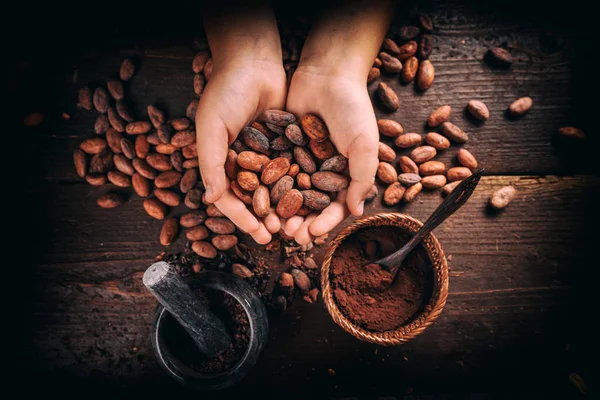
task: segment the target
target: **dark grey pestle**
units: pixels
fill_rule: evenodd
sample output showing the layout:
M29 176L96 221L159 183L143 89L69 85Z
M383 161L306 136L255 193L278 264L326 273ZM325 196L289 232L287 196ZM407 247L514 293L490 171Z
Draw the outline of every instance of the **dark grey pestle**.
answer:
M151 265L144 274L143 283L160 303L187 331L201 351L208 356L213 356L227 348L230 343L230 338L222 322L203 304L192 290L167 262L158 262Z

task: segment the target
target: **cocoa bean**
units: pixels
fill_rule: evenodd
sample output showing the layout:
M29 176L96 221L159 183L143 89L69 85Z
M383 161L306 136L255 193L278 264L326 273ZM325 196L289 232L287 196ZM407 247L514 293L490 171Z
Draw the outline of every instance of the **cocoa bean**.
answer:
M110 182L116 186L126 188L124 187L129 187L131 184L129 176L119 171L110 171L107 173L107 177Z
M384 162L379 162L376 175L381 181L385 183L390 184L396 181L398 177L398 175L395 169L391 164Z
M97 203L100 207L105 208L114 208L124 203L124 200L122 196L116 193L108 193L101 196L97 199Z
M439 161L429 161L422 163L419 167L419 173L423 176L438 175L442 175L446 172L446 167L444 163Z
M209 58L205 64L204 66L203 73L207 81L209 80L211 75L212 75L214 63L212 58Z
M137 157L142 159L146 158L148 154L150 149L150 145L147 140L147 137L144 135L140 135L136 137L134 144L135 152Z
M334 146L331 141L327 139L321 142L318 142L310 138L309 145L311 150L315 157L320 160L325 160L330 158L334 156L335 152Z
M170 162L174 169L178 171L178 172L182 172L184 171L183 162L183 157L179 151L177 151L173 153L169 156Z
M238 238L234 235L215 235L211 240L212 245L217 249L222 251L226 251L231 249L238 244ZM239 268L235 270L239 273Z
M393 206L399 203L402 199L404 195L406 189L398 182L394 182L386 188L383 197L383 204L387 206Z
M199 103L198 99L195 99L191 101L186 109L186 117L191 121L195 121L196 112L198 107L198 103Z
M105 148L104 150L97 154L96 154L90 159L89 170L90 173L98 173L103 174L109 171L113 166L113 153L109 149Z
M105 133L108 128L110 127L110 123L107 116L104 114L100 114L97 118L94 125L94 132L97 134L101 134Z
M182 174L176 171L166 171L168 172L163 172L156 177L154 181L154 185L158 188L169 188L174 186L178 184L181 180Z
M109 92L114 99L118 101L118 100L122 100L124 97L124 90L122 82L118 80L111 80L107 81L107 87Z
M296 123L296 117L291 113L282 110L270 109L272 110L267 110L263 112L260 118L261 120L274 125L285 127L290 124Z
M321 164L320 171L324 171L341 172L347 168L348 164L348 160L342 155L336 155L326 160Z
M379 133L385 136L392 137L397 137L403 134L404 132L402 125L395 121L387 119L381 119L377 121Z
M436 127L448 121L451 113L451 107L448 105L443 105L431 113L427 120L427 124L431 127Z
M186 238L189 240L193 241L197 241L205 239L209 237L209 233L205 226L199 225L194 227L193 227L186 231Z
M254 192L253 197L253 209L255 213L258 217L263 218L269 215L270 211L270 196L268 187L264 185L260 185Z
M435 132L431 132L427 134L425 138L425 142L429 145L433 147L437 150L444 150L449 148L450 146L450 141L445 137Z
M430 160L435 157L437 153L436 149L430 146L421 146L416 148L411 152L410 157L416 164L419 164Z
M398 163L400 169L402 173L411 173L418 174L419 172L419 167L414 162L414 161L407 156L401 156Z
M490 65L497 67L504 68L508 68L513 62L513 58L511 54L505 49L498 47L489 50L486 54L484 58Z
M171 154L178 150L178 148L169 143L168 144L162 143L158 143L155 148L156 152L160 154L170 155ZM197 156L197 152L195 155L193 151L186 150L189 148L187 147L186 147L181 150L182 151L182 155L186 158L191 158ZM195 145L193 145L194 147L195 149Z
M196 136L194 131L190 129L179 131L174 135L172 137L170 143L176 147L181 148L192 145L196 142ZM159 139L160 137L160 128L159 130Z
M141 197L147 197L150 193L150 184L148 180L137 172L132 175L132 185L135 192Z
M235 232L235 226L229 219L225 218L221 218L209 217L204 221L204 225L212 232L218 234L231 234Z
M283 135L285 132L285 127L280 126L266 122L265 125L268 129L267 132L269 131L273 132L269 135L265 135L268 139L270 138L274 138L279 135Z
M379 78L381 74L380 69L375 67L372 67L369 72L367 78L367 84L370 84Z
M301 172L296 176L296 180L298 188L301 189L306 190L311 188L311 180L310 175L307 174L303 172Z
M389 146L385 143L379 142L378 146L378 157L380 161L385 161L392 162L396 159L396 154L394 150Z
M403 45L399 48L399 52L397 56L400 61L404 61L414 56L417 51L418 45L416 41L412 40Z
M260 186L260 182L255 172L249 171L240 171L237 175L237 182L241 188L247 191L252 192L256 190Z
M348 178L334 172L328 171L323 172L315 172L311 177L312 185L318 189L329 192L337 192L347 188L349 184Z
M269 185L274 183L287 173L290 167L290 163L289 160L283 157L279 157L272 160L265 165L262 172L261 176L261 180L264 184Z
M182 164L184 169L196 168L199 166L199 162L198 159L191 159L183 162L183 164Z
M168 123L174 130L179 131L188 129L191 125L190 120L184 117L179 117L181 118L175 118L168 121Z
M316 173L316 165L313 159L311 154L305 148L300 146L296 146L293 151L294 157L296 161L303 170L309 174Z
M153 199L147 199L143 201L143 206L148 215L156 219L163 220L165 217L167 209L165 205L157 199L151 198Z
M299 165L297 164L292 164L290 167L290 169L287 174L289 176L293 178L299 173L300 169Z
M397 180L404 185L409 186L413 185L419 182L420 182L421 178L418 174L410 173L401 173L403 174L399 174Z
M133 114L127 106L124 101L120 100L116 102L116 108L117 112L121 118L129 123L135 121L134 115Z
M435 73L434 72L434 68L432 63L428 60L423 60L419 65L416 80L416 85L419 91L425 91L430 88L433 82Z
M372 67L377 69L381 67L382 66L382 62L381 61L378 57L376 57L372 66Z
M238 171L239 169L237 161L238 155L236 152L230 149L228 152L225 162L224 167L227 177L231 180L237 179Z
M294 180L291 176L283 176L275 183L271 190L270 197L270 202L273 204L277 204L283 195L285 193L289 191L293 188Z
M160 143L164 144L168 144L171 142L172 132L172 128L168 125L165 123L157 127L157 135L159 142ZM182 146L176 146L175 142L170 144L176 147L184 147Z
M397 56L400 52L400 47L390 38L385 38L382 44L382 49L394 56Z
M422 138L420 134L416 133L406 133L397 137L394 143L396 147L403 148L408 148L413 147L422 143Z
M100 137L89 138L84 140L79 146L81 150L88 154L97 154L104 150L107 146L107 143L105 139Z
M431 190L440 188L444 186L447 182L446 176L442 175L432 175L430 176L426 176L422 178L421 183L423 186L423 188Z
M155 128L157 128L165 123L165 116L163 112L155 106L150 104L147 108L147 112L150 120L151 120L152 124Z
M282 218L289 218L294 215L302 207L303 203L303 196L299 191L295 189L291 189L283 194L278 203L276 209L276 213Z
M303 266L306 268L313 270L315 270L319 268L317 264L314 260L314 259L310 257L306 257L303 263Z
M293 276L289 273L283 272L280 276L278 282L278 286L285 291L291 293L293 289L294 285L294 280Z
M123 135L115 130L111 127L109 127L106 132L106 140L108 144L108 147L115 153L122 153L121 142L122 137L123 139Z
M470 169L465 167L455 167L448 169L448 170L446 174L448 181L452 181L463 180L472 175L472 173Z
M222 217L226 216L213 204L211 204L207 206L206 210L206 214L210 217ZM198 240L200 239L195 239Z
M303 197L303 206L305 206L318 211L325 209L331 203L329 196L321 192L314 190L302 190L301 193Z
M289 160L291 164L293 160L294 161L293 155L292 151L282 151L280 152L279 153L279 157L282 157L288 159L288 162Z
M149 166L145 160L137 158L133 160L133 165L135 169L139 174L145 178L150 179L155 179L156 177L156 172L154 169Z
M417 73L419 65L419 61L416 57L412 56L405 60L404 63L403 68L401 72L401 76L402 80L406 83L411 82L415 77Z
M94 107L94 105L92 99L92 92L90 88L86 86L79 89L78 94L78 103L80 107L88 111L91 111Z
M298 269L292 269L290 272L293 278L295 286L299 288L300 290L304 292L310 289L311 288L311 284L310 280L306 274L302 271Z
M290 141L296 145L303 146L308 143L308 138L303 134L301 128L295 124L291 124L286 127L285 131L285 135Z
M385 52L380 52L378 56L382 63L382 68L388 72L393 73L399 73L402 69L402 64L400 60L392 55Z
M187 169L183 175L180 182L180 190L182 193L186 193L196 186L198 179L198 169Z
M248 268L243 265L236 263L232 265L232 273L237 276L243 279L251 277L253 274Z
M399 105L399 100L395 92L388 85L383 82L380 82L377 89L377 94L383 105L389 110L394 111L398 109L400 104Z
M132 159L135 157L135 149L133 143L129 140L125 138L121 138L120 140L121 148L122 152L127 158Z
M201 241L196 241L192 243L192 250L198 255L203 258L212 259L217 256L217 250L213 246L213 245L207 242Z
M113 162L116 168L121 172L127 175L131 176L134 174L135 170L133 166L132 161L126 157L122 154L115 154L113 157Z
M529 97L523 97L514 101L509 107L508 111L509 115L515 117L523 115L529 111L533 104L533 100Z
M74 151L73 158L74 163L77 174L79 177L83 178L86 176L87 172L87 160L85 154L82 150L78 149Z
M158 154L154 153L150 154L146 157L146 162L153 168L158 171L163 172L167 171L172 170L172 166L170 162L169 156L162 154Z
M202 192L200 189L196 188L191 190L185 195L184 202L185 206L191 209L199 209L202 204Z
M155 197L168 206L177 207L181 202L181 196L175 192L165 189L155 189L154 192Z
M410 41L418 36L420 32L419 28L415 26L404 26L400 28L400 29L397 36L399 41L402 42Z
M512 186L505 186L495 191L490 199L489 203L493 208L497 210L505 208L514 198L516 194L516 189Z
M206 215L204 211L200 210L194 210L196 211L191 211L185 214L180 217L180 224L182 227L189 228L202 224L206 219ZM209 229L211 228L207 225L206 225Z
M427 34L423 34L419 40L418 49L416 55L421 60L427 60L432 52L433 46L433 40L432 36Z
M452 192L462 181L453 181L455 182L447 183L442 189L442 195L445 196Z
M457 143L466 143L468 140L468 136L466 132L465 132L457 126L450 122L444 122L441 127L443 134L451 140Z
M252 203L252 194L247 191L241 188L237 182L238 181L231 181L230 187L233 192L243 203L247 205L251 205Z
M560 127L558 131L559 134L566 137L580 139L584 139L585 137L584 131L580 129L575 127Z
M127 124L126 129L126 133L132 135L136 135L148 133L151 130L152 126L150 122L146 121L134 121L136 122L131 122Z
M433 33L433 22L430 16L426 14L419 14L417 18L418 18L419 24L421 31L429 33Z
M293 146L293 144L287 137L282 135L283 136L279 136L270 142L270 148L277 151L283 151L291 149Z
M309 138L314 140L318 142L322 142L326 140L329 136L329 132L327 127L323 120L316 115L312 114L306 114L301 118L300 123L301 127L304 132Z
M477 168L478 163L475 157L467 150L463 148L460 148L457 154L457 157L459 164L465 167L472 169Z
M210 53L207 51L199 51L195 56L192 63L192 68L194 73L197 74L201 73L203 71L205 63L207 62L210 57Z
M94 92L93 97L93 103L96 110L101 113L106 113L110 104L110 100L109 95L106 89L102 87L98 87Z
M476 100L470 100L467 105L467 109L470 114L475 118L481 121L485 121L489 119L489 111L487 107L483 102Z
M258 130L250 126L247 126L242 129L241 134L241 139L246 146L255 151L262 153L269 153L270 144L268 138Z
M199 97L201 95L205 85L205 77L201 74L195 74L193 82L193 86L195 94Z
M403 198L404 202L408 203L412 202L417 195L421 192L423 186L422 186L421 182L417 182L406 189Z
M129 81L133 76L135 73L135 65L131 59L129 58L125 58L121 64L120 69L120 73L119 75L121 80L125 81Z
M179 226L176 218L170 218L166 219L162 227L160 234L160 243L164 246L168 246L175 241L179 230Z
M105 175L97 173L92 173L85 176L86 182L91 185L96 186L101 186L105 184L106 184L107 180Z

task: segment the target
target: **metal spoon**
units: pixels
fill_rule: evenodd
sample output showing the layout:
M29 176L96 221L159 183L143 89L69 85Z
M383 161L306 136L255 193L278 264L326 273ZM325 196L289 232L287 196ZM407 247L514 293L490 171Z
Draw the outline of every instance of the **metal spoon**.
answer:
M460 208L469 198L475 189L482 175L484 170L480 169L462 182L454 189L438 207L415 235L400 249L388 256L377 261L367 264L378 264L384 269L392 273L395 282L398 269L409 253L420 243L423 238Z

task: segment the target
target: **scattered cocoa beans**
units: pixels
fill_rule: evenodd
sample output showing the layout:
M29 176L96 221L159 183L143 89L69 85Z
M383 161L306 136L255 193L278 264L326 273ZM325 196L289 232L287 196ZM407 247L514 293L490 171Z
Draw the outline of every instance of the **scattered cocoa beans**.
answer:
M521 116L528 112L531 108L533 104L533 100L529 97L523 97L516 100L509 106L508 111L508 115L515 117Z
M436 156L437 152L435 148L431 146L419 146L410 152L410 157L416 164L420 164L424 162L428 161L432 159Z
M165 218L166 212L166 208L165 204L156 199L148 199L144 200L143 205L146 212L153 218L161 220Z
M383 204L387 206L392 206L398 204L402 199L406 190L403 185L399 182L394 182L386 188L383 197Z
M302 128L304 132L309 138L314 140L318 142L322 142L326 140L329 136L329 132L327 127L323 121L317 116L313 114L306 114L301 118L300 123Z
M280 199L277 205L276 209L276 213L282 218L289 218L294 215L302 207L303 201L303 196L299 191L295 189L291 189L283 194Z
M198 255L203 258L212 259L217 256L217 251L212 244L204 241L194 241L191 246L193 251Z
M121 80L124 81L128 81L132 78L135 73L135 65L131 59L129 58L125 58L127 59L124 59L120 67L120 71L119 75Z
M388 109L394 111L398 109L400 105L399 100L395 92L388 85L383 82L380 82L377 89L377 94L383 105Z
M478 163L475 157L467 150L463 148L461 148L457 153L457 157L459 164L465 167L472 169L477 168L478 164Z
M257 216L263 218L270 214L270 195L268 187L264 185L260 185L254 192L252 205L254 211Z
M165 246L169 246L176 238L179 230L179 226L176 218L167 218L164 223L161 230L160 235L160 241L161 245Z
M406 83L410 82L416 77L419 66L419 62L417 58L413 56L405 60L401 73L402 80Z
M427 134L425 138L425 142L429 145L433 147L437 150L445 150L449 148L450 146L450 142L448 139L441 135L435 132L431 132Z
M419 65L416 80L416 85L419 91L425 91L430 88L433 82L435 73L434 72L434 68L432 63L428 60L423 60Z
M513 62L513 58L511 54L505 49L498 47L489 50L484 58L490 65L503 68L508 68Z
M443 134L451 140L457 143L466 143L468 140L468 135L461 129L457 126L450 122L444 122L442 125L442 130Z
M447 170L446 175L447 178L451 183L453 181L463 180L472 175L472 173L470 169L465 167L454 167Z
M442 188L442 195L446 196L447 195L453 191L462 181L455 181L447 184Z
M445 164L439 161L427 161L418 166L418 170L421 176L425 176L436 175L444 174L446 170Z
M379 160L382 161L392 162L396 159L396 154L394 150L389 146L385 143L379 142L378 155Z
M470 114L475 118L481 121L485 121L489 119L489 111L487 107L483 102L476 100L470 100L467 105L467 109Z
M394 143L396 147L403 148L408 148L413 147L422 143L422 138L420 134L416 133L406 133L397 137Z
M395 169L391 164L384 162L379 162L377 169L376 175L378 179L380 179L383 183L390 184L394 183L398 179L398 175Z
M566 137L580 139L584 139L585 137L584 131L580 129L575 127L560 127L558 131L559 134Z
M418 174L410 173L401 173L403 174L399 174L397 180L402 184L406 186L410 186L420 182L421 178Z
M397 122L393 120L386 119L382 119L377 121L379 133L385 136L392 137L397 137L403 134L404 132L402 125Z
M417 195L422 191L423 186L421 182L418 182L410 186L405 190L403 198L404 202L408 203L412 202Z
M392 55L385 52L380 52L378 57L382 63L382 68L388 72L393 73L399 73L402 69L402 64L400 60Z
M367 84L370 84L379 78L381 74L380 69L375 67L372 67L369 72L367 78Z
M97 203L100 207L105 208L114 208L124 203L124 200L122 196L118 194L114 193L108 193L101 196L97 199Z
M410 157L406 156L401 156L398 162L400 170L403 173L409 173L418 174L419 172L419 167ZM428 164L426 163L425 163L421 165Z
M445 176L443 175L429 175L431 176L426 176L422 178L420 183L422 184L423 188L431 190L437 189L442 187L446 184L447 180Z
M311 177L311 181L313 185L318 189L328 192L337 192L347 188L349 184L348 178L337 173L328 171L319 172L315 172Z
M506 186L501 188L494 192L490 199L489 203L494 209L499 210L505 208L514 198L516 194L516 189L512 186Z
M428 126L432 127L436 127L448 121L451 113L451 107L448 105L443 105L431 113L428 118L427 121Z

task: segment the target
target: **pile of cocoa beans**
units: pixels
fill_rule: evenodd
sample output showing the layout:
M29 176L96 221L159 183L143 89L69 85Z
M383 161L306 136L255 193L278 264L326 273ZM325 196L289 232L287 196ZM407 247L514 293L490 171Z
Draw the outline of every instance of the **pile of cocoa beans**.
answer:
M324 122L315 114L307 114L298 120L293 114L280 110L267 110L260 116L259 120L244 128L235 142L231 145L225 165L226 174L231 180L231 188L234 194L252 210L259 217L267 217L272 206L280 218L289 218L295 215L306 215L312 211L320 211L327 207L338 192L348 187L349 181L344 173L347 169L347 159L336 152L335 147L329 139L329 132Z
M159 240L163 246L168 246L175 240L181 228L187 228L185 235L192 242L192 249L200 256L209 259L216 258L218 250L229 250L238 243L235 225L222 215L214 205L204 205L202 199L204 186L199 181L199 174L194 121L198 100L191 101L185 116L168 119L163 111L153 105L147 106L147 119L136 118L126 103L125 86L135 73L135 65L129 58L122 62L119 79L109 80L106 85L97 87L93 92L88 86L79 89L79 106L87 111L97 110L98 116L94 125L95 136L84 140L74 154L74 163L78 175L89 183L97 186L109 183L119 188L132 188L137 195L146 198L143 203L144 211L153 218L164 221ZM111 191L101 196L97 201L99 207L114 208L124 203L125 197L120 193ZM210 73L210 58L206 57L194 80L194 89L199 95L203 90L205 79L201 72ZM189 210L177 216L170 215L170 207L178 207L182 202ZM194 59L194 70L197 71L197 59Z

